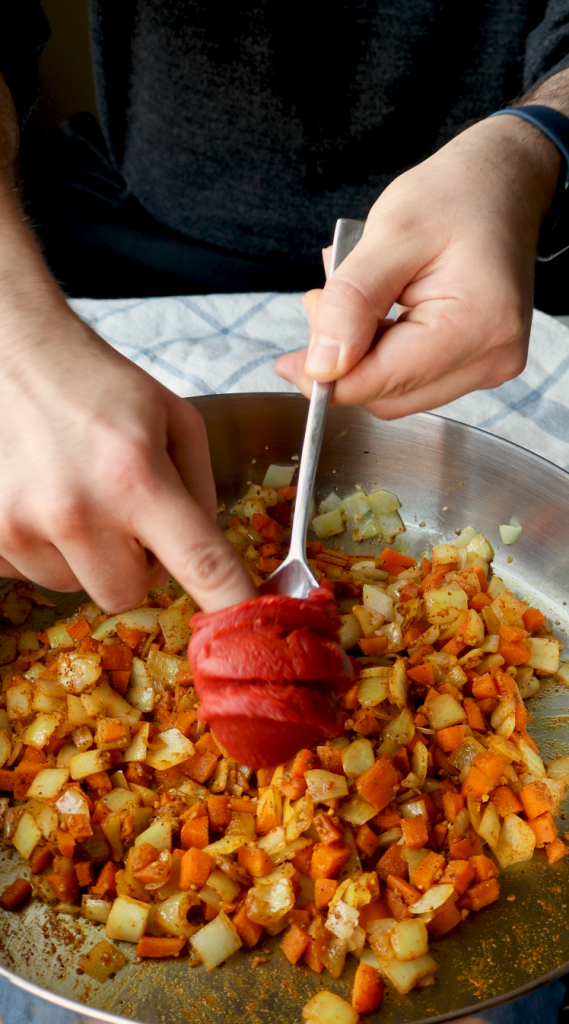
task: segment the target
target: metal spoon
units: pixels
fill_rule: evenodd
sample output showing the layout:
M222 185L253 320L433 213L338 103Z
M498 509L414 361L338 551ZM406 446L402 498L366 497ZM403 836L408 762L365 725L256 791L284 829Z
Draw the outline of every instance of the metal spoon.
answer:
M307 563L305 550L308 521L328 409L334 382L324 383L315 381L313 385L305 431L300 463L295 508L289 552L282 564L259 587L260 594L282 594L304 599L319 584ZM338 219L335 229L329 273L330 277L340 264L353 249L363 234L364 222L350 219Z

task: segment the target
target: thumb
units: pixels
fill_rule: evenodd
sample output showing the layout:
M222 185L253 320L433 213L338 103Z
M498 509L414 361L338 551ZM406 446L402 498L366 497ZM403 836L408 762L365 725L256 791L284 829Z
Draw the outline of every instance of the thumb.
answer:
M311 378L323 381L334 380L343 376L356 365L373 344L393 303L397 299L415 268L409 268L407 247L399 238L400 259L394 264L393 247L384 236L378 245L378 229L375 225L365 233L360 241L327 282L321 294L316 310L312 307L310 343L305 365L305 373Z

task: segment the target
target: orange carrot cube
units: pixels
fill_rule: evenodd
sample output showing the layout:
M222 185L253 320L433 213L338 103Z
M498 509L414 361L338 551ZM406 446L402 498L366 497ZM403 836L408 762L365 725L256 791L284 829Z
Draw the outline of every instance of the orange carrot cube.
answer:
M528 819L532 819L552 809L554 803L549 790L545 783L540 781L536 781L523 787L519 795L524 810Z
M201 850L209 844L209 820L207 815L185 822L181 831L181 845L186 850L192 847L196 847Z
M558 838L557 838L546 845L545 849L548 861L551 865L555 863L569 852L568 847Z
M496 864L488 856L482 855L476 855L470 858L470 863L474 869L476 881L481 882L498 876L499 870Z
M383 997L384 983L377 969L368 964L360 963L356 971L352 994L352 1007L358 1014L372 1012L380 1007Z
M233 917L232 921L244 945L248 948L252 948L259 940L263 932L263 926L250 920L246 913L245 906L243 905Z
M483 773L479 768L472 766L469 771L462 785L461 791L464 798L471 796L476 800L480 800L488 793L489 789L488 783Z
M456 904L457 903L450 903L443 908L428 925L428 929L436 940L446 934L461 921L461 913Z
M445 867L445 860L443 856L432 851L431 850L423 860L411 873L410 881L413 886L422 892L426 892L442 874Z
M405 843L408 849L419 849L425 845L428 841L429 835L426 823L422 816L418 816L410 818L403 818L401 826Z
M479 769L485 777L488 784L488 789L491 790L498 786L503 775L505 765L505 761L499 754L491 752L485 752L475 756L473 760L473 765Z
M343 841L336 841L331 843L319 843L314 845L310 869L310 874L314 881L317 877L331 878L337 875L348 859L350 854L350 849Z
M547 811L528 821L528 823L536 835L536 847L541 848L555 840L557 836L557 828L553 817L550 811Z
M523 808L521 801L513 791L510 786L505 785L495 788L489 797L495 805L498 812L503 818L509 814L522 812Z
M383 855L376 864L376 871L379 878L385 881L389 876L397 876L401 878L408 877L408 863L402 859L402 848L397 841L391 844Z
M393 800L395 794L399 788L399 778L391 757L387 754L381 754L370 768L355 780L356 788L362 797L367 800L379 812Z
M530 607L523 613L522 617L526 630L530 633L540 628L546 620L546 618L539 609Z
M252 847L243 846L238 851L237 856L239 864L254 878L263 877L271 873L274 868L274 864L270 857L265 851Z
M179 889L183 891L191 889L198 890L205 884L213 868L214 864L212 857L201 849L196 847L192 847L183 854L181 859L179 884Z
M486 732L486 724L483 716L477 703L473 698L465 697L463 704L463 708L467 716L467 723L472 730L482 732Z
M292 924L281 941L281 948L284 954L291 964L296 964L304 953L310 941L310 936L300 927L296 924Z
M478 911L487 905L495 901L499 898L500 887L496 878L490 878L471 887L469 894L471 906L472 910Z
M438 730L436 734L436 740L440 748L446 753L453 751L463 742L465 734L465 726L461 724Z
M450 860L441 879L441 884L452 884L459 895L463 894L471 883L475 876L474 868L468 860Z
M338 886L338 882L334 879L320 877L315 879L314 889L315 893L314 900L316 908L321 909L328 906Z
M356 847L366 856L372 856L376 850L379 843L379 838L367 824L362 824L358 829L356 836Z
M457 815L465 806L465 797L461 794L450 792L443 792L443 810L446 821L452 824L454 821Z

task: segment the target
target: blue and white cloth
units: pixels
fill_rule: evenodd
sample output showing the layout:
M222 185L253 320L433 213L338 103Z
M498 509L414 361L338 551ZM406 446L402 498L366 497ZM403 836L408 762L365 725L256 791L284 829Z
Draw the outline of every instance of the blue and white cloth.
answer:
M180 396L190 396L255 391L295 391L294 387L274 374L273 363L280 354L307 346L308 329L299 294L256 293L115 300L74 299L70 304L79 315L110 344ZM494 390L475 392L437 410L439 414L480 427L519 444L569 470L569 329L555 318L535 311L528 363L522 375Z
M71 307L106 341L181 397L255 391L295 391L294 387L274 374L273 364L278 355L307 346L308 330L300 295L271 293L169 297L125 300L72 300ZM562 322L537 311L534 316L528 363L522 375L496 389L472 393L438 410L442 415L477 426L522 445L569 471L569 329ZM513 1003L468 1019L477 1024L555 1024L565 995L565 985L558 981ZM57 1019L57 1008L30 1002L26 993L0 979L0 1024L49 1024Z

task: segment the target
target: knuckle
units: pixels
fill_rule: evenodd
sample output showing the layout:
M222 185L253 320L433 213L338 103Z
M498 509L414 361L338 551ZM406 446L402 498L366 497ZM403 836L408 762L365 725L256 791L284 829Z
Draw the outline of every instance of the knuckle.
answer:
M228 551L224 548L212 542L199 545L193 550L186 568L186 577L202 590L211 591L229 586L238 573L239 567L237 557L232 551Z

